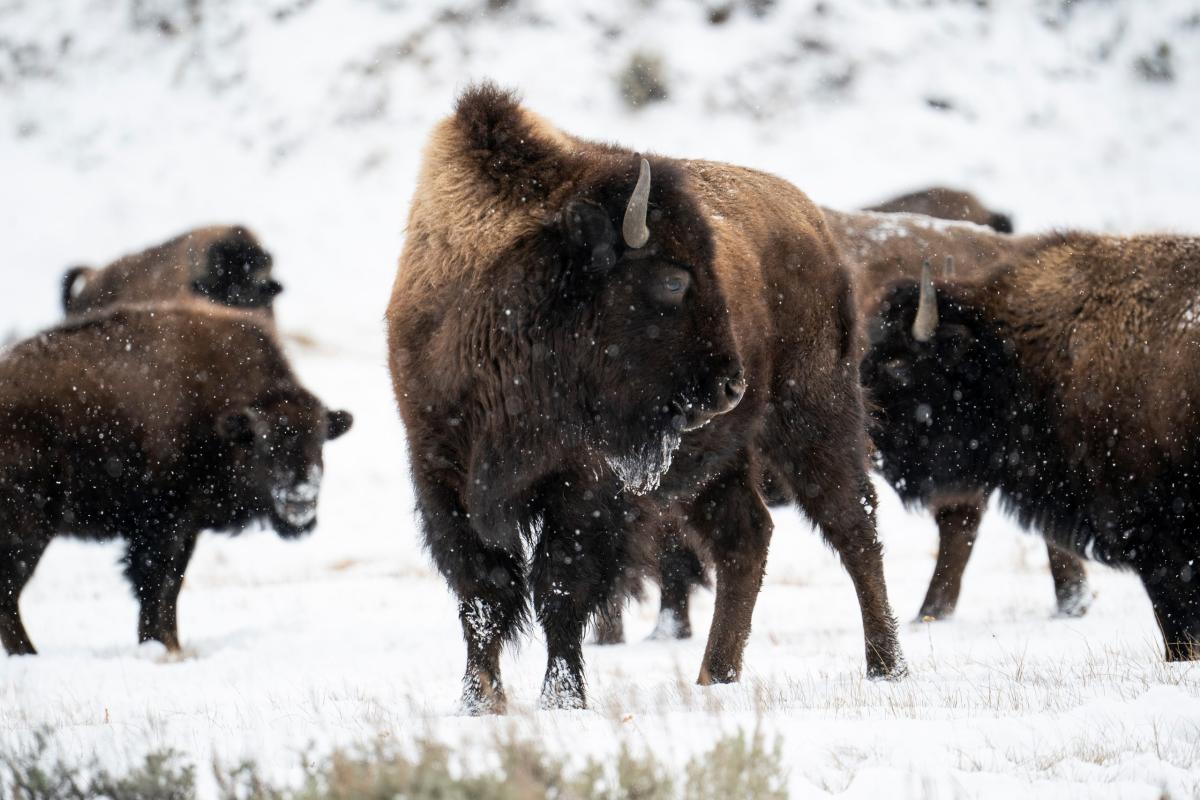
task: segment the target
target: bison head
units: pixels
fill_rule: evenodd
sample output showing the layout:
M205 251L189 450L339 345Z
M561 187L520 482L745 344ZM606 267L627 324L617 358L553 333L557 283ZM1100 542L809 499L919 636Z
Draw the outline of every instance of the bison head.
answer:
M664 163L652 177L649 162L640 158L635 185L632 170L622 170L617 178L587 189L569 201L553 223L552 240L565 268L557 335L551 338L576 366L572 384L585 419L587 437L628 489L641 493L656 488L683 436L738 406L747 386L723 290L713 267L714 245L703 215L688 196L684 177Z
M216 303L243 308L269 308L283 289L282 285L271 277L272 257L246 229L238 227L210 245L200 275L193 280L192 289Z
M951 291L936 290L927 263L920 284L909 280L897 284L881 300L877 315L870 320L870 346L861 366L862 379L872 402L875 427L872 432L882 473L905 502L927 502L935 494L992 487L996 470L1004 464L1006 439L1013 402L1014 374L1011 350L982 312Z
M317 505L323 469L322 447L325 441L336 439L350 429L353 417L347 411L327 411L311 396L282 396L226 413L220 420L220 433L233 450L231 470L242 494L247 495L246 504L268 518L272 526L282 537L295 537L310 530L316 525Z

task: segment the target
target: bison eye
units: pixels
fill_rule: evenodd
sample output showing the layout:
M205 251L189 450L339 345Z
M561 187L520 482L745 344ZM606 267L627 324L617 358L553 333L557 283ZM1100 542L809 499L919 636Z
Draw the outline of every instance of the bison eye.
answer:
M673 305L682 302L691 283L691 277L687 271L673 267L664 268L656 275L651 287L651 292L655 299L660 302Z

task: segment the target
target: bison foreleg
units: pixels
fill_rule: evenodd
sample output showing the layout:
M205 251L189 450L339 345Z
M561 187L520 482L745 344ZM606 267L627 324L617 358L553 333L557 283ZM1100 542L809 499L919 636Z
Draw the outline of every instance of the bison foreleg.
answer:
M500 671L500 655L504 645L519 631L527 613L527 585L519 541L514 537L507 541L498 536L493 544L485 544L470 523L470 518L456 493L434 478L417 472L418 511L426 544L438 568L459 600L459 615L467 652L467 661L463 678L461 706L464 713L474 715L506 713L507 702Z
M186 569L194 549L198 534L195 530L161 530L132 537L128 548L125 570L140 604L138 628L139 642L158 641L174 654L181 650L177 627L177 602Z
M49 542L49 536L39 536L29 540L9 543L0 548L0 639L9 655L34 655L36 651L29 638L21 620L19 610L19 597L26 583L33 573Z
M582 644L586 623L615 599L620 599L628 560L629 528L632 517L613 487L581 489L588 484L579 479L554 481L554 486L542 492L543 528L534 553L532 577L535 609L546 639L548 660L540 703L543 708L562 709L580 709L586 707Z
M523 568L519 560L507 552L483 547L469 532L468 537L455 546L453 554L443 554L438 560L459 598L459 614L467 650L467 662L463 679L462 710L470 715L503 714L507 709L507 700L500 672L500 655L503 647L520 628L526 612L526 592Z
M701 496L690 515L700 535L709 543L716 570L716 594L713 618L698 680L701 685L735 682L740 676L744 649L750 633L753 612L764 575L768 549L773 526L770 515L747 473L741 470L709 487Z
M938 503L934 509L934 516L938 527L939 543L936 563L925 598L918 615L918 621L946 620L954 613L961 589L963 575L974 546L985 501L985 497L981 494L974 498Z

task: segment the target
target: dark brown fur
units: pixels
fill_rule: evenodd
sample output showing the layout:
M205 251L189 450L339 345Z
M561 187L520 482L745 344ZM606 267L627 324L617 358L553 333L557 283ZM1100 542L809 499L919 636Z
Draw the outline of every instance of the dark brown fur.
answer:
M283 287L271 277L272 258L251 231L241 225L222 225L195 229L141 252L125 256L104 268L72 267L63 277L62 304L67 314L82 314L120 303L136 303L185 300L199 296L218 304L242 308L269 308Z
M1014 226L1010 215L988 209L973 193L944 187L932 187L907 193L881 203L868 207L863 210L890 213L900 212L921 214L942 219L968 222L989 227L999 233L1014 233Z
M329 412L296 381L271 333L256 316L194 301L186 304L130 305L78 318L0 352L0 612L0 638L9 654L34 653L18 613L18 596L50 540L61 533L95 539L124 538L128 543L125 571L141 604L138 637L179 649L174 606L197 535L204 529L237 531L256 521L265 521L286 537L302 534L314 525L322 443L350 428L347 412Z
M1068 233L1047 241L1042 248L965 281L943 283L938 289L939 324L930 342L916 342L911 333L917 293L911 281L902 282L885 295L863 376L880 408L879 448L883 473L908 502L924 502L934 494L963 489L996 490L1022 521L1066 549L1136 571L1148 591L1171 660L1200 656L1200 584L1193 571L1200 553L1200 423L1200 330L1196 303L1200 293L1200 239L1171 236L1111 237Z
M851 272L858 314L865 320L887 287L899 279L917 277L926 258L943 271L949 258L956 276L965 277L982 274L998 264L1020 259L1059 239L1054 235L1005 236L977 224L947 221L916 213L843 212L823 207L822 212L832 236ZM954 614L964 573L988 497L983 491L975 490L930 498L929 506L939 528L939 552L927 593L916 618L920 620L946 619ZM668 527L659 537L664 544L664 562L653 576L663 581L662 606L653 638L685 637L691 634L687 608L688 592L678 588L681 581L696 583L694 563L698 551L687 542L694 538ZM1080 559L1048 540L1047 545L1059 614L1076 616L1086 612L1092 597ZM786 481L775 480L767 473L762 491L772 505L791 503ZM621 641L618 606L597 636L598 642L613 643Z
M928 258L943 275L949 263L956 276L964 278L980 275L996 265L1026 258L1059 238L1055 235L1002 236L977 224L944 222L921 213L841 212L830 209L823 210L834 237L852 268L861 317L867 320L883 291L898 279L919 277L922 263ZM988 496L982 491L956 492L930 499L929 507L939 528L939 550L935 569L916 619L925 621L952 617L961 589L962 577L971 553ZM1087 612L1092 596L1081 560L1048 540L1047 547L1059 615L1079 616Z
M619 147L592 145L559 132L492 87L465 92L454 116L437 127L428 146L388 313L390 366L406 431L426 543L458 598L468 652L463 701L473 711L501 711L505 702L499 674L499 651L519 630L530 591L550 651L542 703L575 708L584 704L581 643L584 624L622 592L624 576L653 528L667 518L686 520L711 549L717 575L716 610L700 675L701 683L737 680L772 526L757 485L764 464L783 477L842 558L860 594L870 674L891 676L903 670L871 515L850 281L819 211L796 188L772 176L723 164L651 157L650 244L635 252L615 232L637 175L638 156ZM705 428L685 433L667 472L655 449L699 413L712 418ZM731 409L719 399L734 379L746 381L744 397ZM637 465L622 482L609 464ZM651 463L661 486L641 473Z

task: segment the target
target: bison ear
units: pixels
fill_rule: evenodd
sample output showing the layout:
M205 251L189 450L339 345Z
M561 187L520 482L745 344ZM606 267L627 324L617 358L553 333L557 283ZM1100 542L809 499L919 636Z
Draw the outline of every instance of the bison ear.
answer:
M218 419L218 432L222 439L237 444L249 444L253 442L257 433L263 428L261 417L255 410L248 408L227 412Z
M327 440L331 440L336 439L348 432L351 428L353 424L353 417L350 412L343 410L327 411Z
M602 272L612 268L616 262L617 232L612 220L603 208L587 200L572 200L564 209L561 216L565 235L570 248L572 262L591 272Z

